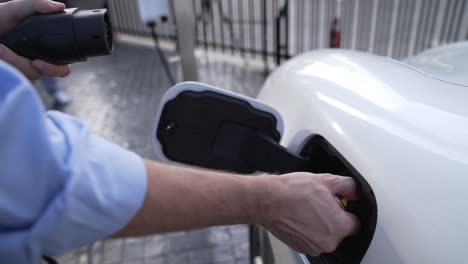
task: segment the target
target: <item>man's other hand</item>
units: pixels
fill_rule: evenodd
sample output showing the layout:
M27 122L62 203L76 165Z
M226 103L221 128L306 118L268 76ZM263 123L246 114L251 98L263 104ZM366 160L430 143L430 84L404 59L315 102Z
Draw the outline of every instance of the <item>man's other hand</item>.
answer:
M65 7L63 3L60 3L49 0L14 0L9 2L0 4L0 38L4 36L11 31L26 18L37 12L40 13L54 13L63 11ZM34 60L32 61L15 53L5 46L0 44L0 58L20 70L27 78L33 82L39 79L43 74L52 77L66 77L70 72L69 67L64 65L55 65L39 60Z
M126 226L116 233L112 237L127 237L169 232L217 225L246 224L261 225L291 247L299 252L315 256L325 252L332 252L345 237L355 234L359 227L358 218L354 215L346 212L338 197L357 200L356 187L353 178L326 174L316 174L299 172L283 175L268 175L250 176L230 174L221 172L174 166L152 161L145 161L147 176L147 191L144 203L138 212Z
M265 185L270 185L271 195L267 195L261 215L262 219L261 224L268 230L295 250L309 255L316 256L322 253L334 251L339 244L344 238L357 232L359 224L358 218L354 215L346 212L337 196L343 197L353 200L357 199L355 182L352 178L326 174L292 173L281 176L263 176Z

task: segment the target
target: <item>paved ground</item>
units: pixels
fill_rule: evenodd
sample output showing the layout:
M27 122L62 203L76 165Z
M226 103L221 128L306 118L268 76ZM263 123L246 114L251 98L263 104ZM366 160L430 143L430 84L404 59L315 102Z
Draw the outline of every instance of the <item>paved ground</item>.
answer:
M108 57L91 59L86 63L73 65L71 76L59 82L66 92L72 96L74 101L65 111L86 120L95 133L134 151L147 158L153 158L151 143L151 129L160 98L170 86L161 68L160 61L152 49L121 44L116 47L115 55ZM98 242L91 246L78 249L59 258L60 263L72 264L77 263L154 263L158 264L173 263L182 264L187 263L196 264L222 263L229 264L249 263L247 226L223 226L212 228L132 239L108 240ZM200 80L204 82L250 96L256 97L264 79L260 73L248 70L248 67L241 67L211 62L214 58L201 58L200 63ZM179 76L178 64L174 63L171 69ZM41 92L47 105L51 101Z

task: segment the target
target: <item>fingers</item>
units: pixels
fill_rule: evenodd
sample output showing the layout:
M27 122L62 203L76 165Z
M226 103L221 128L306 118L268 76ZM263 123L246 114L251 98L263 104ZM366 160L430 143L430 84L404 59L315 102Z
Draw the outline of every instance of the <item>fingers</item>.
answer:
M63 3L60 3L49 0L15 0L0 4L0 35L4 35L14 28L23 20L27 17L30 16L36 12L43 13L51 13L60 12L64 10L65 6Z
M336 250L336 249L342 242L345 238L354 235L358 232L360 227L358 218L354 215L347 213L343 211L342 214L336 215L338 221L336 222L337 224L334 229L334 232L330 234L322 241L321 245L321 249L322 249L320 253L330 253Z
M338 195L346 198L350 200L357 200L358 198L356 184L353 178L350 177L334 176L329 187L333 195ZM359 219L356 215L346 212L344 207L340 200L335 196L335 201L341 209L339 214L340 216L340 224L342 232L343 237L351 236L357 233L359 229Z
M330 181L329 187L332 194L341 196L350 200L357 200L358 198L357 189L355 181L350 177L344 177L340 176L330 175Z
M44 75L46 75L50 77L65 77L69 75L70 73L70 69L68 65L56 65L52 64L39 60L35 60L32 62L32 66L40 73Z
M70 73L70 69L68 65L55 65L39 60L35 60L32 62L28 59L24 57L18 55L5 46L0 44L0 59L4 60L22 72L29 80L34 81L39 79L42 75L46 75L50 77L67 77Z
M345 212L343 212L343 216L342 217L344 234L343 234L345 237L354 235L358 232L360 227L359 220L357 216L353 214Z
M33 67L30 60L24 57L18 55L5 46L0 44L0 59L1 59L7 62L22 72L29 80L34 81L40 78L41 74L35 69Z
M18 55L8 48L0 44L0 59L4 60L22 72L29 80L34 81L39 79L42 75L46 75L50 77L67 77L70 73L70 68L66 65L55 65L39 60L35 60L32 62L28 59L24 57Z
M280 197L281 201L275 204L274 210L274 214L270 215L270 221L267 225L268 230L270 230L287 244L293 248L301 252L317 255L324 252L333 252L337 247L345 238L358 232L359 228L359 221L358 217L345 211L345 209L339 198L341 196L350 199L357 197L356 190L356 184L352 178L326 174L293 173L274 179L281 183L281 191L274 192L275 197Z

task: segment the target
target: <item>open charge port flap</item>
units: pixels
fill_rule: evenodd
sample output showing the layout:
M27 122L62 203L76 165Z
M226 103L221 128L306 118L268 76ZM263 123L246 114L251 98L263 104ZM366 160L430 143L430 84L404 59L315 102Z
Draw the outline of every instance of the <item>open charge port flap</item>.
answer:
M253 173L258 171L274 173L283 173L295 171L304 171L309 163L303 158L292 154L279 144L280 134L277 128L277 118L271 113L254 107L245 101L231 96L209 91L198 92L194 91L183 91L164 105L156 132L157 140L160 144L164 155L171 160L212 169L225 170L240 173Z
M374 193L365 178L355 169L351 165L334 147L321 136L314 136L305 145L300 154L309 159L309 171L315 173L328 173L352 177L357 184L359 196L359 202L348 201L346 208L347 211L358 216L361 225L358 234L347 238L339 245L335 252L324 254L317 257L307 256L311 264L331 263L349 264L360 263L368 250L374 234L377 220L377 205Z

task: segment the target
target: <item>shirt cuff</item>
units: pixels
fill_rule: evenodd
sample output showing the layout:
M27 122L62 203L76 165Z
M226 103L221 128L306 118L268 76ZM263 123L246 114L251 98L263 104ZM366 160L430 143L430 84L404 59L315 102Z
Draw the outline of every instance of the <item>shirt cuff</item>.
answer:
M123 228L133 217L142 206L146 194L147 184L147 175L143 160L138 155L94 135L88 134L82 146L76 144L75 148L83 148L87 151L71 151L79 155L69 157L69 168L64 170L68 178L65 188L61 193L55 197L53 202L46 210L43 215L35 225L32 234L32 240L40 240L35 243L43 246L42 253L49 255L59 255L71 249L88 244L111 235Z

